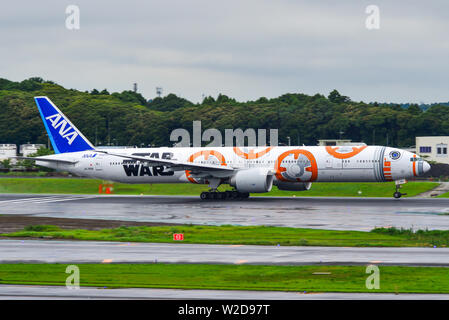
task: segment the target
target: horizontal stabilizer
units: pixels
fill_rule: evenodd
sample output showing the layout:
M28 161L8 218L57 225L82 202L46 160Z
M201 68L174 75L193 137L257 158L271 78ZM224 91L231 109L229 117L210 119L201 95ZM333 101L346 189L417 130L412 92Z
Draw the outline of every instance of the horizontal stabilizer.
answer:
M42 161L60 163L71 164L75 164L79 161L74 161L58 159L51 158L35 157L29 157L20 156L10 157L22 160Z

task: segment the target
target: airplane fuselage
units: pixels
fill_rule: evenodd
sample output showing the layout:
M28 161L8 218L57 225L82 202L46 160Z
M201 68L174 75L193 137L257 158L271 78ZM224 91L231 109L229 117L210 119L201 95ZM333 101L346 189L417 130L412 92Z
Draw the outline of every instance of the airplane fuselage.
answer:
M311 146L283 146L281 147L233 147L189 148L137 148L113 149L117 154L142 156L157 159L168 159L201 164L212 164L229 167L239 170L258 168L270 170L274 173L274 184L284 183L285 184L303 182L381 182L412 178L421 175L429 169L429 165L415 154L401 149L381 146L345 146L333 147ZM165 166L154 166L144 162L106 154L93 150L52 155L47 157L70 159L78 163L72 164L37 162L37 164L61 170L68 171L77 175L126 183L208 183L207 179L202 179L200 175L196 175L188 170L180 170L174 171L170 168Z

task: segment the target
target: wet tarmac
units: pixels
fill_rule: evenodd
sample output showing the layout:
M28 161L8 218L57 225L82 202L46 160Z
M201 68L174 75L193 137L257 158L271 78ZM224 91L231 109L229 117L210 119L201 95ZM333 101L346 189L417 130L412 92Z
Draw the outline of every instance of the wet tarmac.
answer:
M357 230L368 231L375 227L390 226L418 229L449 229L449 199L387 198L317 198L313 197L280 198L258 197L236 201L201 201L198 197L180 196L123 196L3 194L0 198L0 215L24 215L35 218L41 217L85 219L115 220L174 224L249 225L264 225L346 230ZM207 263L234 264L323 265L366 265L449 266L449 248L352 248L257 246L133 243L38 240L0 240L0 263L34 262L51 263ZM51 287L0 285L0 299L282 299L433 299L448 299L449 295L334 293L266 292L203 290L150 289L125 289L105 290L101 288L82 288L78 290L68 290L64 287Z
M358 300L449 300L449 295L445 294L400 294L378 293L315 293L299 292L265 291L227 290L192 290L170 289L129 288L125 289L112 289L96 287L82 287L79 289L68 289L64 286L39 286L17 285L0 285L0 299L5 300L10 300L31 299L35 300L42 299L46 300L51 299L63 300L68 299L74 300L77 299L159 299L169 300L176 299L189 299L212 300L216 299L227 300L235 300L239 299L250 300Z
M89 263L163 263L232 264L277 265L366 265L370 264L383 265L414 266L444 266L449 267L449 248L395 248L345 247L314 247L237 245L178 244L168 243L140 243L89 241L24 240L10 240L2 239L0 243L0 263L62 263L66 264Z
M282 226L339 230L355 230L368 231L376 227L391 226L418 229L434 229L449 230L449 199L397 198L346 198L298 197L255 197L245 200L229 201L203 201L193 196L167 196L63 195L3 194L0 197L0 214L17 214L42 217L77 218L189 224L198 224L221 225L225 224L242 225L259 225Z

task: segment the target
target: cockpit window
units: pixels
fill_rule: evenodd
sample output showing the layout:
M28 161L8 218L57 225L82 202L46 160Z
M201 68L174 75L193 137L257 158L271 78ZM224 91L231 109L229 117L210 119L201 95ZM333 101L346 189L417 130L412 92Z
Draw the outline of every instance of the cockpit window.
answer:
M416 158L418 157L414 158L410 158L410 160L411 162L422 161L422 158Z

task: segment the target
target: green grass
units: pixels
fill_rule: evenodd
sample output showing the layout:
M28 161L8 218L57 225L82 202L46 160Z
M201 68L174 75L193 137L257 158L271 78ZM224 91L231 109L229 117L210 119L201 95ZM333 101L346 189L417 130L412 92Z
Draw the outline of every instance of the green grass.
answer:
M87 194L98 194L99 184L104 183L102 180L86 179L54 178L0 178L0 193L64 193ZM290 191L280 191L275 186L271 192L262 194L251 194L254 196L343 196L356 197L360 196L367 197L391 197L395 189L394 182L388 182L384 183L314 183L309 191L298 192ZM207 185L185 184L130 184L114 183L113 194L134 195L198 195L203 191L209 190ZM409 182L400 190L410 196L414 196L418 194L432 189L440 185L434 182ZM226 186L220 186L221 191L230 188Z
M15 177L13 176L18 176L23 177L21 176L43 177L47 175L48 173L49 172L40 171L36 172L32 172L14 171L10 171L8 172L0 172L0 176L10 176Z
M418 230L414 231L410 229L399 229L394 227L392 228L377 228L372 230L371 232L374 233L386 235L405 237L411 241L423 242L431 244L433 246L444 247L449 245L449 230Z
M366 288L366 280L369 275L364 266L274 266L228 265L179 264L80 264L80 285L113 288L140 287L159 288L200 289L296 291L303 292L379 292L402 293L449 293L449 268L421 267L404 267L380 266L380 289L370 290ZM69 275L65 273L67 265L63 264L0 264L0 284L55 285L64 286ZM313 274L318 272L331 274Z
M150 227L146 226L132 227L121 227L112 229L92 230L84 230L80 229L72 230L62 229L56 226L37 225L39 226L29 226L20 231L7 234L0 234L0 236L13 237L20 237L68 239L100 241L143 242L166 243L182 243L225 244L234 245L272 245L293 246L335 246L358 247L396 247L443 246L449 245L449 231L421 231L414 233L408 230L388 229L376 229L370 232L354 231L342 231L314 229L256 226L200 226L194 225ZM184 233L184 241L173 241L173 233Z

